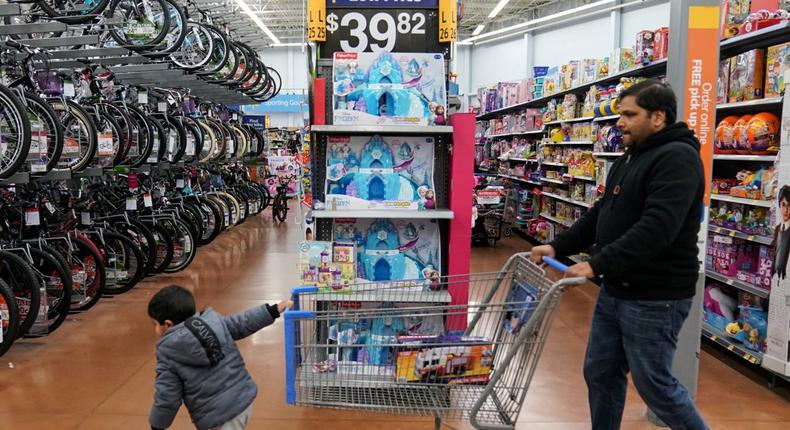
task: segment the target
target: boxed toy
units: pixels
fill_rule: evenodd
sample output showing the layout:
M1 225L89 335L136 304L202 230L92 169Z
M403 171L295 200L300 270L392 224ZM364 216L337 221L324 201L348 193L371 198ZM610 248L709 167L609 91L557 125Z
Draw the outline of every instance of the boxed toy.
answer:
M654 31L644 30L636 34L636 42L634 50L637 64L646 65L654 61Z
M731 60L727 59L720 62L718 73L717 90L717 96L716 103L719 104L727 103L729 91L730 75L730 68Z
M332 242L322 241L301 241L299 245L299 269L301 285L306 285L329 286L332 282L330 268L332 262ZM323 273L323 277L319 276L319 273Z
M662 59L667 58L668 53L668 49L669 27L662 27L657 30L654 33L653 61L661 60Z
M765 98L778 97L784 92L786 83L785 76L790 70L790 42L779 45L772 46L767 49L767 56L765 90Z
M635 67L635 60L633 48L617 48L610 57L610 62L609 67L610 71L610 75L616 74L631 70Z
M487 384L492 371L493 357L493 346L489 338L481 337L444 335L446 336L398 336L398 343L403 345L398 347L395 378L399 382L445 382L449 384Z
M331 136L328 141L325 190L326 196L326 207L333 210L359 209L437 209L437 200L433 183L434 141L433 137L399 136L374 136Z
M765 51L761 49L756 49L737 55L731 59L729 93L729 103L758 99L763 97Z
M382 124L393 125L403 124L414 125L447 125L446 106L447 102L444 58L442 54L410 53L391 53L383 51L377 53L359 52L335 52L333 62L333 89L334 99L333 120L336 125ZM487 108L490 100L486 99Z
M441 249L439 226L437 220L383 219L336 219L334 227L334 240L338 241L354 243L356 247L357 277L370 281L426 280L423 286L432 289L440 289Z

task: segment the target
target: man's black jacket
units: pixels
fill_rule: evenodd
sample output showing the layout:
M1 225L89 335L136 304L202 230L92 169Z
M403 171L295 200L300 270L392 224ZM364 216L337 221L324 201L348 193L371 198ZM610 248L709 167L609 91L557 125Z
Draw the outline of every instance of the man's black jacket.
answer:
M552 244L558 256L566 256L594 247L590 265L597 276L601 276L607 292L618 298L641 300L667 300L687 298L694 295L699 266L697 240L703 213L704 175L699 152L700 145L693 132L685 123L676 123L651 136L643 142L635 145L613 163L608 175L604 196L568 230L558 235Z

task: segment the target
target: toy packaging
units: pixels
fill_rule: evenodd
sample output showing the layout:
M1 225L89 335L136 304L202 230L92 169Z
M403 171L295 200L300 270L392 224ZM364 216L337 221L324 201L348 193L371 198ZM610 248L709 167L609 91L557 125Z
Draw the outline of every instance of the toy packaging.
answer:
M661 60L662 59L667 58L668 53L668 49L669 27L661 27L654 32L654 36L653 61Z
M486 384L492 371L493 357L493 346L489 338L449 335L444 336L398 336L398 343L402 345L398 347L395 378L399 382L444 382L450 384Z
M616 74L631 70L635 67L635 56L632 48L617 48L610 57L610 62L609 67L610 71L610 75Z
M731 59L729 93L729 103L758 99L763 97L765 51L761 49L756 49L737 55Z
M653 31L644 30L637 33L634 51L636 59L636 63L642 65L646 65L654 61L654 38L655 36Z
M333 64L333 87L334 101L333 120L336 125L384 124L391 125L405 124L412 125L447 125L447 102L444 58L442 54L410 53L391 53L384 51L377 53L335 52Z
M287 184L287 194L294 195L297 191L299 168L297 160L292 156L269 156L267 159L270 173L277 176L277 178L267 178L264 184L268 189L271 195L274 196L277 194L277 187L280 185L279 178L289 177L292 178Z
M729 91L730 75L730 66L731 60L727 59L720 62L718 73L717 90L717 94L716 103L719 104L727 103Z
M333 210L360 209L436 209L438 202L433 184L434 170L434 139L430 137L406 137L374 135L370 136L329 136L327 155L327 170L325 186L326 200L326 207Z
M511 334L516 335L520 331L521 327L527 323L535 308L540 298L540 293L538 289L531 285L527 284L514 283L507 299L507 304L505 310L504 329Z
M301 285L315 285L321 288L331 287L332 291L350 287L356 280L356 267L355 263L356 255L354 243L335 243L324 241L301 241L299 245L299 269Z
M784 92L786 83L785 76L790 70L790 42L778 45L767 48L766 63L765 97L778 97Z
M440 289L441 253L439 226L437 220L381 219L336 219L334 227L334 240L344 242L354 243L356 247L357 276L368 281L376 281L426 280L425 287L431 289Z

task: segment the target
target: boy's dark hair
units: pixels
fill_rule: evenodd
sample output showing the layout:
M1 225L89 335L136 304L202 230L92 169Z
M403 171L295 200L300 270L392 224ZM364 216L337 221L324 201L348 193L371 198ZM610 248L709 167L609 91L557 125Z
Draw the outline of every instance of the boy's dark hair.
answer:
M649 79L635 84L621 92L618 98L619 103L627 96L631 96L635 97L637 105L651 113L661 111L665 112L666 118L665 125L670 125L675 123L677 116L677 99L675 93L669 85L655 79Z
M781 204L782 199L783 200L787 201L788 204L790 204L790 185L784 185L780 190L778 194L778 200Z
M148 312L149 316L160 324L164 324L165 320L170 320L175 325L179 324L195 314L196 308L194 297L191 292L183 287L176 285L171 285L163 288L154 295L149 302L148 307Z

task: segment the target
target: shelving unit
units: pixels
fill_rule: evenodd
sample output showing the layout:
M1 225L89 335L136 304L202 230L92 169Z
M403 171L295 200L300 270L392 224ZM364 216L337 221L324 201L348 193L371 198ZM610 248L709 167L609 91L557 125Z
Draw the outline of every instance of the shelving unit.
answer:
M543 184L538 183L526 178L521 178L514 176L502 174L498 174L497 176L526 183L539 186Z
M563 220L559 218L543 213L541 213L540 216L556 223L569 227L573 225L572 221Z
M312 217L319 219L320 218L334 219L335 218L376 218L399 219L405 218L414 219L453 219L454 215L453 211L445 209L438 209L434 210L313 210L311 213Z
M771 245L773 241L772 237L761 236L757 235L749 235L745 233L735 230L733 230L713 225L708 226L709 231L720 234L738 238L749 241L763 244L767 245Z
M619 114L615 115L613 115L600 117L596 117L592 120L595 122L602 122L607 121L616 120L620 118Z
M564 185L565 183L564 181L556 179L553 179L545 177L540 177L541 181L559 184Z
M775 155L752 155L730 154L715 154L713 157L714 160L731 161L739 161L762 162L773 162L777 159Z
M541 145L550 146L581 146L592 145L595 143L591 141L569 141L567 142L547 142L541 143Z
M729 196L729 195L714 194L710 196L712 200L723 201L733 203L737 203L754 206L769 208L773 207L774 203L770 201L741 198Z
M536 129L538 130L533 130L517 132L511 132L499 134L484 136L487 138L499 138L515 136L526 135L539 135L545 132L543 129Z
M598 157L618 157L624 155L624 152L595 152L594 151L593 156Z
M593 206L592 204L584 202L574 200L570 198L547 192L543 191L541 195L546 196L560 200L576 205L584 207L589 209Z
M553 121L545 122L543 126L558 125L571 123L584 122L588 122L594 120L595 118L593 115L588 117L583 117L568 119L562 119Z
M733 341L725 334L707 323L703 323L702 332L702 337L709 339L732 352L750 363L758 365L761 364L763 357L762 353L746 349L743 345L738 342Z
M769 298L769 291L764 289L732 278L718 273L711 270L706 270L706 275L707 277L718 281L736 288L740 290L745 291L760 297L765 298Z

